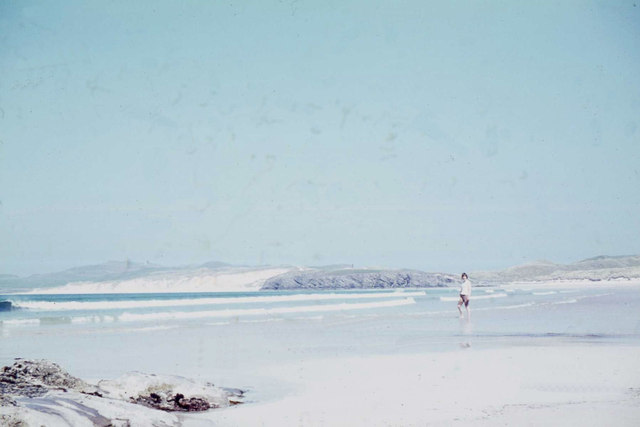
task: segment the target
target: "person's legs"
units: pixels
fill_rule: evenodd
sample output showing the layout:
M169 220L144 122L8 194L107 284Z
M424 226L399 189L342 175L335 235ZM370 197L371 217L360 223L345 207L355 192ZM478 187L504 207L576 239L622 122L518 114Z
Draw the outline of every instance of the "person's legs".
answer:
M464 316L463 315L461 308L462 304L464 303L464 299L462 295L460 295L460 298L458 302L457 306L459 313L460 317Z
M467 317L470 318L469 297L467 296L465 296L465 300L464 302L467 314Z

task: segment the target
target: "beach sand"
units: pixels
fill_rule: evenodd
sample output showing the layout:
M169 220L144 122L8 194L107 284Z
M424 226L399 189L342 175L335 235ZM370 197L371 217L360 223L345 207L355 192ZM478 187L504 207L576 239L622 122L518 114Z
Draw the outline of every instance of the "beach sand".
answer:
M640 346L573 343L521 343L516 346L477 350L469 346L452 352L316 360L283 366L269 374L294 382L296 394L272 402L248 404L200 416L186 417L185 425L194 426L206 424L204 418L211 420L212 425L231 426L249 425L272 426L344 426L497 425L530 425L633 426L640 417Z

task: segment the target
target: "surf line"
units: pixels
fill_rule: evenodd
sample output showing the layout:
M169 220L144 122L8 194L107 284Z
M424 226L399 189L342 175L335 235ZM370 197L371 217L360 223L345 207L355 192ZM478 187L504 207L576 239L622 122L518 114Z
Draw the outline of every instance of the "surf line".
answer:
M279 295L271 296L249 296L206 298L172 299L165 300L155 299L146 300L90 301L14 301L14 307L42 311L101 310L170 307L229 304L260 303L335 300L368 299L379 299L399 297L407 298L426 295L425 291L409 292L397 292L363 293L356 293L342 294L338 293L320 294Z
M472 296L471 299L474 300L482 299L486 299L501 298L506 297L509 295L502 293L498 293L500 294L493 294L477 296ZM457 296L455 297L439 297L440 301L446 301L450 302L453 301L457 301L461 298Z
M266 315L297 313L338 311L367 309L399 306L415 304L414 298L408 298L377 302L365 303L345 303L326 305L314 305L291 307L261 308L253 309L231 309L207 311L185 312L169 312L140 314L130 313L124 313L117 318L122 322L133 321L174 320L184 320L200 318Z

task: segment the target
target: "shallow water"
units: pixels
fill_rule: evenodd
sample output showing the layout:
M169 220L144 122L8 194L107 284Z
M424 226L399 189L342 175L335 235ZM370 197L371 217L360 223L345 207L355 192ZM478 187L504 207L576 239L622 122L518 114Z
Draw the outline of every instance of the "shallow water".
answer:
M73 374L87 379L112 378L131 370L199 378L225 385L259 389L263 397L281 393L286 383L276 384L269 376L270 367L312 358L449 350L472 347L552 342L638 343L640 336L639 292L637 288L525 289L492 287L474 289L471 301L472 318L459 319L456 307L457 290L445 288L416 289L400 291L291 291L248 293L64 295L0 295L0 301L11 301L12 310L0 311L0 363L7 366L15 357L46 358L61 364Z

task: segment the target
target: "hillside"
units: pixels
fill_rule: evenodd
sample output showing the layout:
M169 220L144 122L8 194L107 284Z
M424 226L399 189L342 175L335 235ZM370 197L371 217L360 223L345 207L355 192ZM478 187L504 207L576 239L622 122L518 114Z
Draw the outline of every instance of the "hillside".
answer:
M436 287L457 286L459 279L458 274L436 273L407 269L396 269L354 268L349 265L338 265L311 267L279 266L234 266L214 261L198 265L175 267L168 267L124 261L112 261L107 263L73 268L59 272L21 277L0 274L0 293L29 292L35 290L44 293L125 293L148 292L205 292L310 289L362 289ZM540 261L512 267L499 271L469 273L475 285L528 281L582 280L599 281L615 279L640 279L640 256L599 256L568 264L559 264L547 261Z
M640 256L599 256L568 264L558 264L547 261L539 261L509 268L501 271L485 272L476 272L471 275L476 281L495 282L501 283L519 281L581 280L588 280L597 281L615 279L635 279L640 278Z

